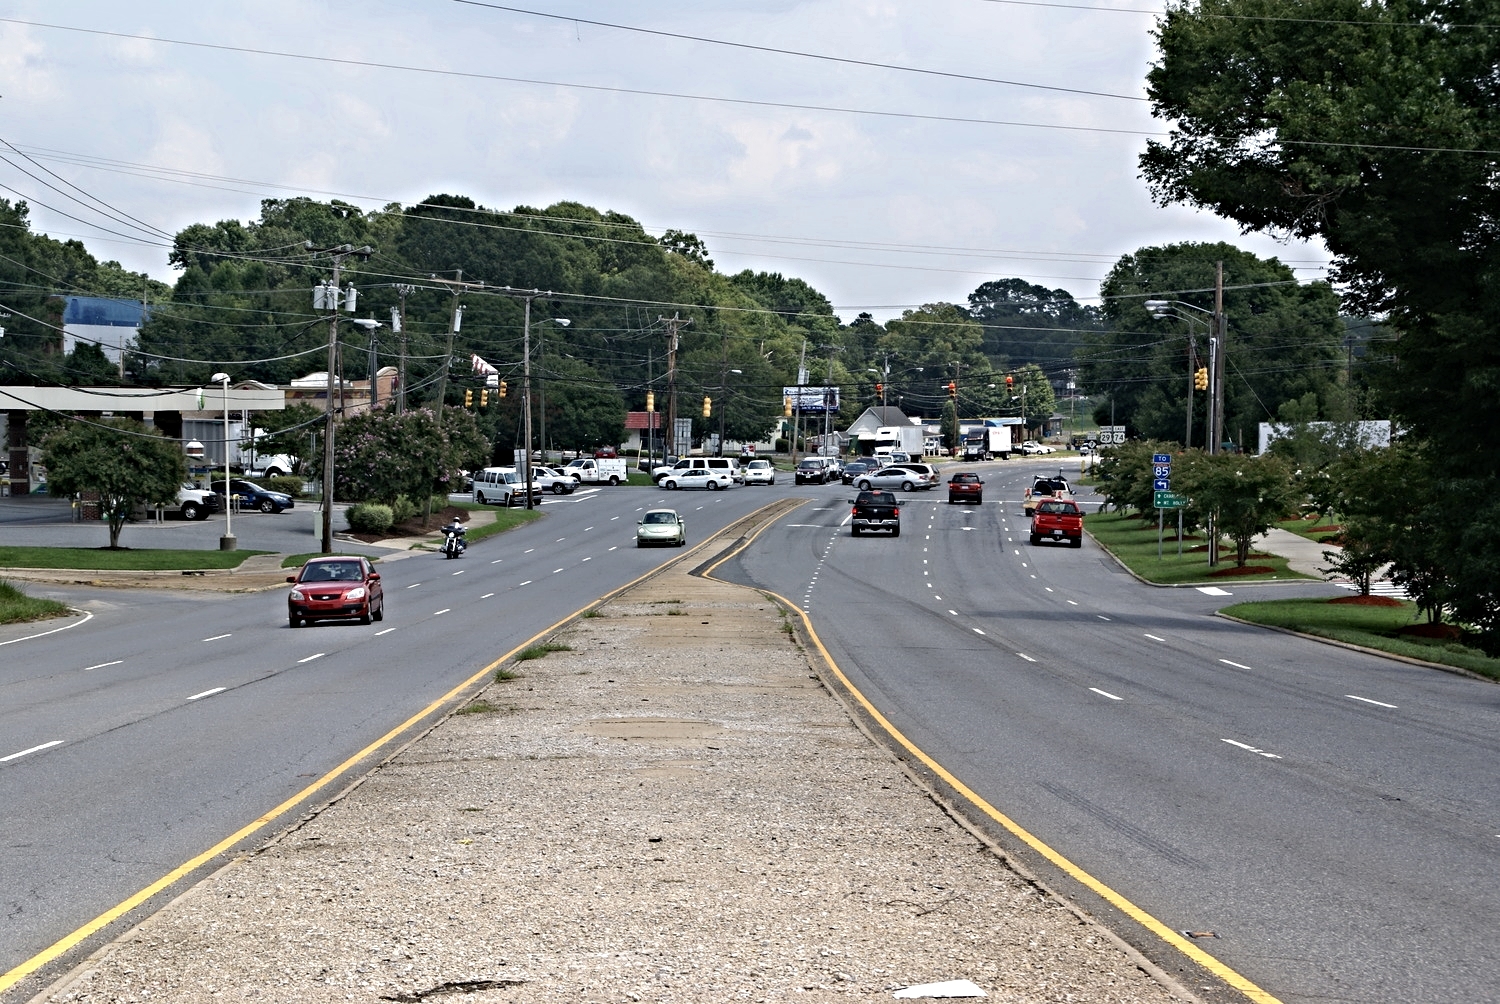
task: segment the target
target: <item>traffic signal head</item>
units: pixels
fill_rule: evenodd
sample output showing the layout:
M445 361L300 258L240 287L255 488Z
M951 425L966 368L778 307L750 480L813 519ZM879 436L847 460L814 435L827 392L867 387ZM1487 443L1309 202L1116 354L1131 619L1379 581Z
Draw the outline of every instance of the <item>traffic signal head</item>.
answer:
M487 407L488 403L488 396L489 392L488 389L482 389L480 396L480 408Z
M875 386L875 391L877 395L883 394L884 390L883 383L877 382Z
M949 398L956 398L956 382L950 381L947 386L947 390Z
M466 389L464 395L464 407L468 408L473 406L473 393L472 389Z
M1013 375L1007 374L1005 378L1005 382L1007 391L1012 391L1014 384L1014 379Z
M507 382L502 380L499 384L498 396L504 399L507 395L508 387Z
M702 414L705 419L711 417L711 397L705 396L703 400Z
M655 406L654 391L648 391L646 395L646 411L650 413L655 411Z
M784 395L783 403L784 407L783 413L785 417L789 417L793 414L792 403L792 399L790 395Z
M1198 390L1207 390L1209 385L1208 374L1208 369L1205 367L1201 367L1196 370L1194 377L1194 387Z

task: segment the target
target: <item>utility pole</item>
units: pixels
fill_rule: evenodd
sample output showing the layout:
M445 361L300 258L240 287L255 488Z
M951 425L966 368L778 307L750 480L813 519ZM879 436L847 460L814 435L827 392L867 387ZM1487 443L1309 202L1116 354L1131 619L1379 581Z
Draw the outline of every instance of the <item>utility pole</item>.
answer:
M531 306L533 299L551 297L552 293L539 290L517 290L507 286L500 290L506 295L523 302L523 377L522 400L524 439L524 448L522 452L521 477L528 511L536 507L532 495L531 457L532 439L530 331Z
M308 242L309 250L329 256L333 262L333 275L330 283L314 289L314 308L329 310L327 358L326 405L324 429L324 447L322 489L321 553L332 554L332 514L334 486L335 401L335 384L337 365L337 323L341 302L339 284L343 259L351 255L357 256L362 260L368 260L374 249L368 245L357 249L348 244L315 251ZM232 500L226 483L226 506Z
M799 362L796 399L794 410L794 422L791 446L791 462L794 469L797 464L798 440L801 430L801 405L803 389L807 381L807 373L805 361L807 342L804 337Z
M667 426L664 432L664 450L668 453L675 451L680 457L685 451L681 450L676 440L676 424L677 410L676 357L678 348L680 327L692 324L692 319L681 319L676 311L671 319L658 316L658 321L666 324L668 332L668 407Z
M392 311L392 326L395 332L400 334L396 403L398 414L404 414L406 406L407 366L406 299L415 290L415 286L408 284L396 284L399 302L399 310Z
M1209 454L1218 454L1222 440L1224 396L1225 354L1227 327L1223 304L1223 273L1222 260L1216 263L1215 306L1212 318L1212 336L1210 346L1210 366L1209 416L1208 430L1211 438ZM1207 528L1209 541L1208 564L1212 567L1219 563L1219 531L1211 515L1207 522Z
M431 276L431 280L447 286L452 290L452 308L445 346L445 352L440 373L435 414L435 423L438 429L442 429L447 386L456 334L461 330L462 307L459 303L459 298L463 292L473 289L484 289L484 283L466 283L462 281L463 269L456 269L453 281ZM423 527L427 526L431 513L431 493L427 491L423 506Z

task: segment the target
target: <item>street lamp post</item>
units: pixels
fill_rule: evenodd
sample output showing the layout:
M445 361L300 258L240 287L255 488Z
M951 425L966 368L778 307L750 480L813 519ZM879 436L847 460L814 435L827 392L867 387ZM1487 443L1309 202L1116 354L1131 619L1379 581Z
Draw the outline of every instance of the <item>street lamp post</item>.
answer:
M211 376L211 382L220 383L222 392L224 433L223 438L224 453L225 501L226 526L225 533L220 539L220 551L232 551L237 549L237 541L232 532L232 523L233 495L230 476L230 434L228 401L227 394L230 378L227 373L219 372Z
M542 367L543 345L540 325L549 321L565 328L571 325L571 320L567 318L547 318L537 322L538 327L537 350L537 365L539 370L538 383L539 406L538 411L539 431L538 431L543 463L547 463L547 441L545 433L545 371Z
M727 374L743 375L741 369L730 369L726 371L726 376L721 380L720 423L718 450L718 455L723 456L725 437L727 401Z

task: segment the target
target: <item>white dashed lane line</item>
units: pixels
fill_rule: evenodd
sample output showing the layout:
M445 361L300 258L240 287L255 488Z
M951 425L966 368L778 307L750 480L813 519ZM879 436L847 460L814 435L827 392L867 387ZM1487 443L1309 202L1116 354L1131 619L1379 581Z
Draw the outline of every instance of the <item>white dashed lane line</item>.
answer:
M1229 739L1220 739L1224 742L1234 746L1267 758L1278 759L1282 758L1280 755L1268 752L1244 743Z
M533 580L526 580L518 584L518 586L523 586L531 584Z
M440 616L450 612L451 608L445 608L435 612L432 616Z
M12 761L28 755L42 751L63 744L62 740L55 740L32 747L0 758L0 763Z
M226 687L218 687L204 691L188 697L186 700L193 701L226 691Z
M202 639L203 642L210 642L231 637L233 633L225 633Z
M416 588L422 583L413 583L404 588L410 589Z
M396 630L393 626L392 628L386 628L382 630L375 633L376 637L382 636Z
M1018 652L1016 654L1021 658L1026 661L1030 662L1035 663L1037 660L1024 653Z
M112 666L121 664L124 660L115 660L106 662L85 667L83 671L87 672Z
M1096 615L1099 619L1108 622L1112 619L1103 615Z
M1147 633L1143 633L1143 637L1159 642L1165 642L1165 639L1155 635Z
M1391 709L1395 709L1399 706L1354 695L1345 695L1346 698L1385 708Z
M1221 658L1219 661L1224 664L1230 665L1230 666L1244 670L1250 670L1252 667L1237 663L1230 660L1224 659Z
M459 575L464 574L464 570L459 570L452 573L451 574L455 576Z
M327 653L317 653L315 654L297 661L298 664L303 664L317 659L322 657Z
M492 592L484 594L479 598L483 599L487 599L492 597L496 594Z
M1090 691L1101 695L1111 700L1120 701L1122 698L1113 694L1100 689L1091 687Z

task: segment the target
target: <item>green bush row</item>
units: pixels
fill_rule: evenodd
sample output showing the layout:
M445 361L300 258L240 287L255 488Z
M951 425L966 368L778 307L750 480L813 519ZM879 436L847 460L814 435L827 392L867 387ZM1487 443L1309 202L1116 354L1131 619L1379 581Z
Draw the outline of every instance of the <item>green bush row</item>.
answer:
M358 533L381 534L387 532L395 522L392 506L375 503L360 503L346 508L346 518L351 531Z

